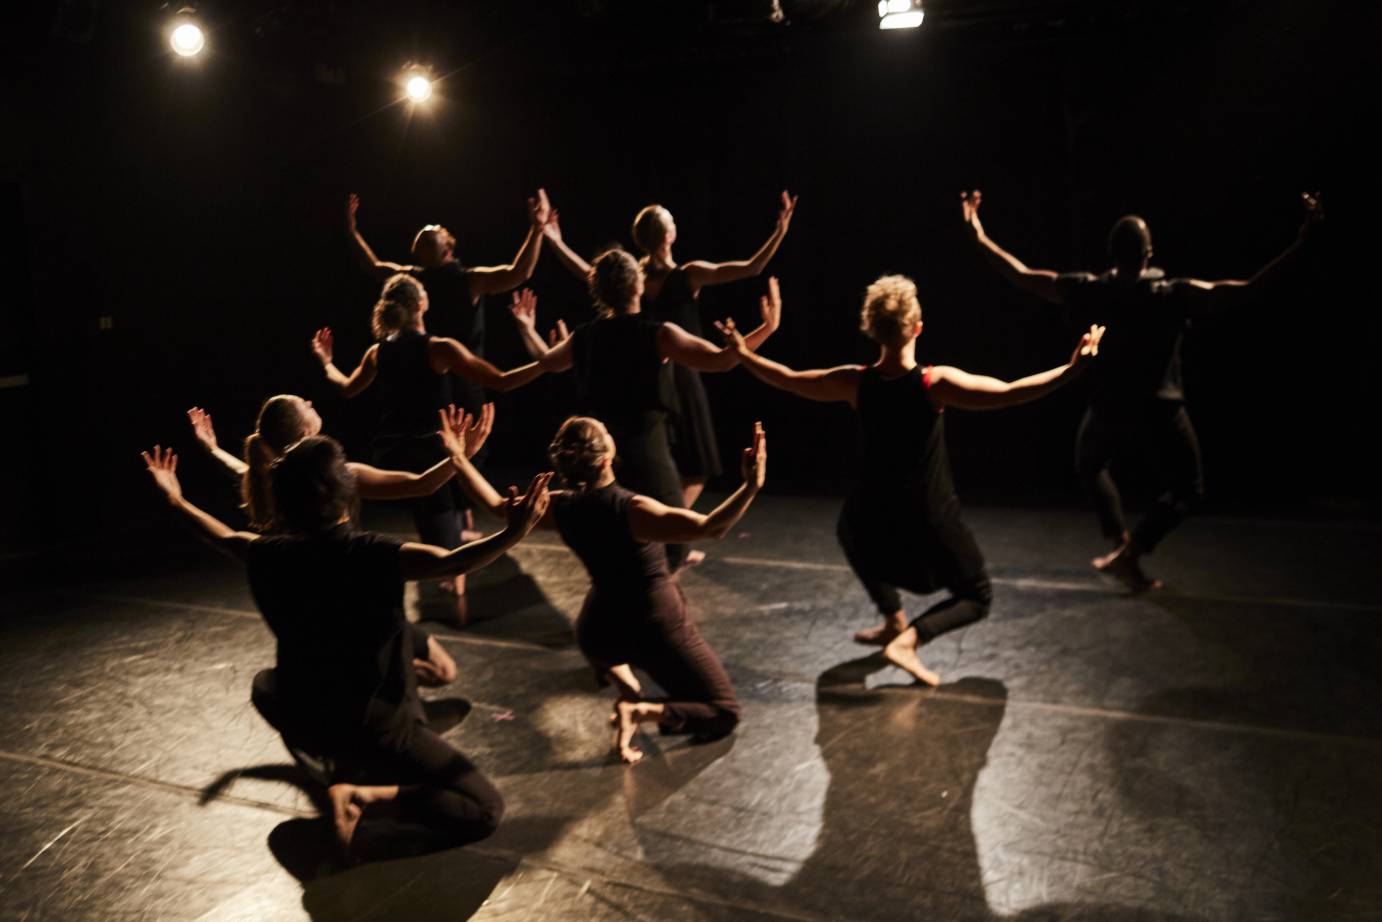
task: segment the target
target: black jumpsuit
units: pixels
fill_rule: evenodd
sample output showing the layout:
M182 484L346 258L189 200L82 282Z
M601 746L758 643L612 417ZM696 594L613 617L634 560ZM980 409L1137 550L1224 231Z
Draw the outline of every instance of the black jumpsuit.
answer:
M1095 504L1103 535L1118 543L1128 530L1119 492L1108 470L1116 457L1136 454L1154 459L1165 480L1165 488L1131 533L1138 550L1150 553L1204 496L1204 481L1198 441L1186 407L1181 376L1180 346L1191 317L1192 291L1185 281L1164 279L1155 268L1133 282L1121 280L1115 272L1097 276L1079 272L1059 276L1057 282L1075 325L1082 330L1095 323L1109 326L1100 345L1099 361L1092 364L1090 401L1077 437L1076 464L1082 483Z
M730 678L688 614L680 585L670 574L663 545L637 541L628 524L628 511L635 494L616 483L605 487L557 493L553 500L554 517L561 537L583 562L593 582L574 627L578 644L590 664L602 670L625 662L646 672L667 694L663 702L669 716L685 731L707 739L726 735L736 727L741 711Z
M430 335L406 329L378 344L376 385L381 393L382 415L372 451L373 462L380 467L420 473L449 457L438 433L440 427L438 411L452 402L451 376L433 371L429 357ZM464 506L462 489L453 478L432 494L412 500L412 512L418 535L423 542L450 549L461 545L461 523L459 512Z
M862 370L856 406L863 430L864 454L860 479L844 504L836 532L849 563L881 613L888 616L903 609L898 587L923 595L945 588L953 594L913 621L922 642L986 616L993 595L984 562L971 532L963 521L945 446L943 414L933 406L927 395L929 369L915 368L898 378L886 379L874 366Z
M662 323L637 313L599 319L577 328L573 333L572 357L576 386L576 405L581 413L598 419L606 426L616 443L618 480L632 490L674 507L684 506L684 495L669 439L669 412L674 403L670 364L658 353L657 338ZM674 571L685 561L685 545L667 545L668 561Z
M395 813L366 811L352 839L352 856L362 861L448 848L485 838L495 830L505 809L500 794L474 764L423 724L412 667L413 643L403 612L403 581L399 563L401 541L340 526L314 536L267 535L249 543L246 568L253 597L277 640L276 667L256 675L254 705L291 747L328 757L332 783L401 785Z
M672 454L679 472L684 478L709 479L723 472L708 399L700 372L674 363L671 371L676 402L671 422ZM699 304L683 268L677 267L667 274L655 298L643 297L643 310L651 319L673 323L695 336L705 338Z

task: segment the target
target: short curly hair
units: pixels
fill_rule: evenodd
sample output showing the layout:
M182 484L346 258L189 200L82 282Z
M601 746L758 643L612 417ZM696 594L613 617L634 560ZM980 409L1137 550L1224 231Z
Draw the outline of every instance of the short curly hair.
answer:
M606 317L623 312L636 296L643 277L643 269L631 254L621 248L613 248L599 255L591 266L588 278L589 293L599 314Z
M271 467L271 481L278 526L292 532L303 534L315 534L328 530L350 516L355 506L357 497L355 476L347 465L343 448L335 440L325 436L312 436L295 443Z
M900 275L886 275L879 278L867 288L860 316L860 329L879 344L893 344L905 341L910 338L916 325L921 319L921 311L915 283L908 277Z

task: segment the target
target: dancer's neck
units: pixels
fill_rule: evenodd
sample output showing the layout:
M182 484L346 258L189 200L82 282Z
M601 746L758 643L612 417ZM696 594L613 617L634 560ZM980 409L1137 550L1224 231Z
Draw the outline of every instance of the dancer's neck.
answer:
M916 339L912 338L900 346L886 345L881 346L880 357L876 364L877 368L886 375L893 374L902 374L910 371L916 367L915 353Z
M670 244L666 244L649 253L646 261L648 267L660 271L669 271L675 268L676 264L672 256Z

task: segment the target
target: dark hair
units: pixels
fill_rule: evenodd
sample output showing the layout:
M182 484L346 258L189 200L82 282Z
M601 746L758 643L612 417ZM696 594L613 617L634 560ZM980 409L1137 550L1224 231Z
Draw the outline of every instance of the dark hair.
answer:
M588 278L589 293L599 314L606 316L624 312L635 297L639 281L642 277L642 268L634 257L623 249L614 248L599 255L592 264Z
M661 205L654 204L645 207L638 212L632 225L631 232L634 242L640 249L649 254L666 240L667 232L667 219L671 214Z
M344 451L338 442L328 436L313 436L301 440L286 451L273 465L271 471L272 487L278 523L289 531L310 534L321 532L336 525L353 510L356 498L356 485L354 475L347 466Z
M1134 273L1140 271L1151 251L1151 241L1150 232L1144 219L1136 215L1126 215L1115 222L1107 237L1107 247L1110 256L1119 270Z
M274 503L270 480L270 467L283 453L307 434L307 421L302 412L302 400L292 395L277 395L267 399L261 407L256 423L256 430L246 439L244 452L247 469L241 484L242 505L252 528L258 531L268 531L274 527Z
M412 324L420 310L424 292L422 284L408 274L400 273L392 276L384 283L380 296L374 307L372 317L372 331L377 340L382 340Z
M602 425L595 419L587 417L570 417L561 425L549 446L548 457L556 471L567 485L577 489L588 487L599 480L604 461L609 457L611 450L608 436Z

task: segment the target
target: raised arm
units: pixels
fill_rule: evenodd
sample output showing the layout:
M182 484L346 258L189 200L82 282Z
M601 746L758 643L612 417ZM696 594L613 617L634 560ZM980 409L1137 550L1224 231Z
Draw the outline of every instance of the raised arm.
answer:
M352 193L348 198L345 213L346 227L356 256L362 268L376 280L382 281L394 274L413 271L416 267L382 260L379 259L360 233L357 224L357 214L360 202L358 195Z
M543 231L549 243L557 255L559 260L564 267L584 283L588 279L591 266L588 261L581 257L565 243L559 224L559 218L558 211L554 209L549 219L543 226Z
M856 399L862 366L848 365L825 369L795 370L783 364L767 359L748 349L744 338L736 329L731 318L716 324L726 339L727 347L735 352L742 367L759 380L771 386L807 399L823 402L843 401L853 405Z
M937 407L954 406L961 409L985 410L999 409L1036 400L1057 389L1082 371L1089 360L1096 356L1105 327L1095 325L1082 336L1069 363L1040 373L1009 382L990 377L971 374L950 366L935 366L930 371L928 396Z
M1249 304L1274 286L1296 260L1305 247L1309 236L1323 219L1323 208L1319 193L1302 193L1305 215L1294 242L1250 278L1215 280L1185 279L1182 283L1193 300L1194 308L1200 314L1215 314Z
M240 458L220 448L214 429L211 415L199 407L192 407L186 412L196 438L200 446L238 478L248 472L248 465Z
M741 470L744 480L738 489L709 514L702 514L689 509L670 507L650 497L640 495L635 497L629 508L628 521L634 537L641 541L658 542L683 542L711 538L721 538L736 525L763 485L766 474L766 438L761 422L755 422L751 447L744 449L741 459Z
M431 495L455 475L456 467L449 457L421 473L380 469L364 463L349 462L348 466L355 476L359 494L362 499L382 500L405 499ZM446 423L458 429L454 436L460 440L464 457L473 457L485 443L492 428L494 409L493 403L485 403L479 415L464 413L454 414Z
M171 449L165 450L156 445L151 452L141 452L147 470L156 486L168 501L194 530L219 549L239 558L243 558L249 543L259 537L253 533L236 531L185 499L176 474L177 456Z
M543 226L550 219L551 211L545 191L538 188L536 196L528 198L529 228L527 234L513 261L505 265L472 268L468 275L471 295L474 299L486 294L494 294L509 291L524 283L532 276L540 253L543 236Z
M474 354L457 340L434 336L429 344L434 368L449 371L490 390L505 392L515 389L531 381L545 373L547 369L539 362L533 362L502 372L486 360Z
M688 333L676 324L664 323L659 331L658 346L663 357L682 365L700 371L719 372L726 371L738 364L740 358L729 344L724 347L717 347L703 339ZM746 348L751 351L758 348L780 325L782 304L778 282L774 276L768 279L768 294L760 298L761 324L743 338Z
M781 194L781 202L774 230L753 256L746 260L718 263L703 261L690 261L683 265L693 293L708 285L722 284L760 275L777 251L789 228L797 199L785 190Z
M530 289L524 289L513 294L510 311L516 323L521 340L531 357L542 363L547 355L571 336L563 320L558 320L545 342L536 330L536 297ZM548 371L562 371L566 368L549 368Z
M314 355L322 365L328 382L337 387L345 398L349 399L364 391L373 381L377 373L377 344L371 345L365 353L356 369L348 376L342 373L334 364L334 336L330 328L320 328L312 339L312 350Z
M446 549L430 545L411 542L403 545L400 552L400 569L405 580L418 580L460 575L488 565L524 538L547 512L549 502L548 487L552 472L536 475L524 496L519 496L516 487L510 487L506 506L507 524L503 531L453 549Z
M961 193L963 219L967 230L989 263L1006 279L1015 286L1052 303L1062 303L1063 296L1057 283L1058 275L1055 271L1029 268L1023 262L990 239L984 231L978 213L981 201L981 191Z

